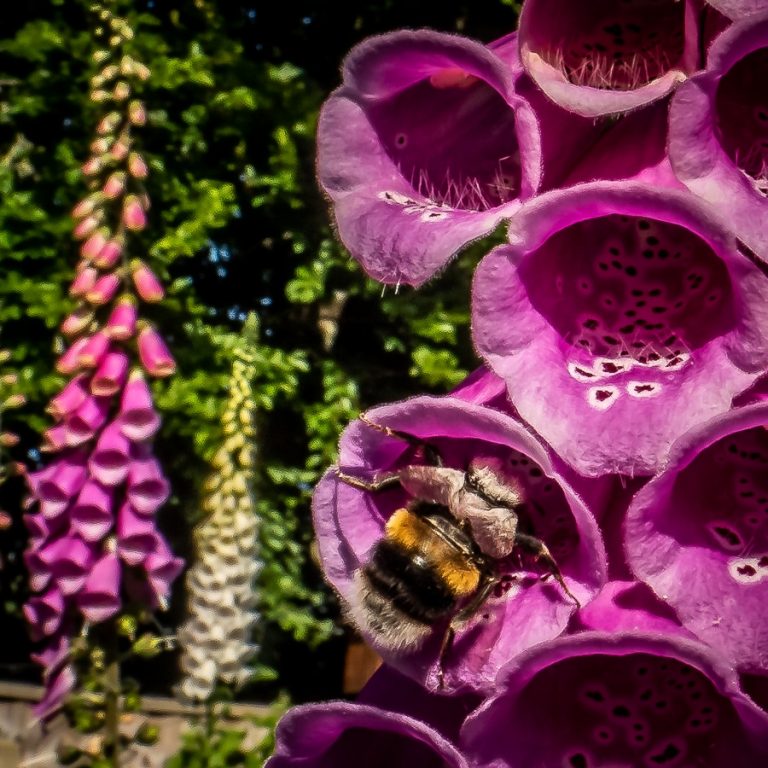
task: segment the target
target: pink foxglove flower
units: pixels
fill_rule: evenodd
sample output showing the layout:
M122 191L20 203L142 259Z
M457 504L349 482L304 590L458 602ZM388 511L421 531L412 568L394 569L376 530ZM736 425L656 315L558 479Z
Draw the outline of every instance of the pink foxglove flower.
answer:
M542 155L542 133L535 110L517 88L522 69L503 44L497 51L465 38L423 30L398 32L369 39L353 50L343 66L344 85L331 96L321 112L318 129L318 168L320 183L332 201L340 237L369 275L384 283L420 285L442 269L458 251L514 214L521 202L538 191L548 160L564 166L594 129L564 111L556 116L557 127L546 140L562 145L558 156Z
M511 400L518 412L557 452L582 474L596 476L604 473L653 474L662 463L673 440L704 419L729 410L732 398L749 387L768 366L768 318L763 310L768 298L768 283L757 267L740 253L734 238L712 211L688 193L617 182L598 182L544 195L528 204L510 228L510 245L496 248L478 265L473 288L473 330L476 347L493 370L505 379Z
M519 38L520 54L526 70L541 89L556 103L575 113L592 118L637 109L665 96L699 67L701 13L699 0L629 0L619 3L609 0L592 1L587 5L575 4L565 0L525 0L520 18Z
M694 192L713 205L726 220L735 234L743 240L764 260L768 260L768 109L762 84L768 76L768 13L763 13L737 22L719 37L710 50L706 69L683 85L673 100L670 115L670 157L676 174Z
M768 539L765 522L768 511L768 431L768 404L759 404L734 410L693 429L675 444L665 469L637 494L626 514L625 543L630 565L636 576L649 584L676 612L684 626L745 672L767 674L768 620L764 607L768 598Z
M426 440L441 452L447 467L464 471L473 461L479 466L491 466L509 482L520 488L525 502L519 509L520 526L547 544L572 594L585 605L604 583L606 564L602 542L592 515L556 471L544 447L518 423L505 414L450 398L421 397L369 411L368 419ZM359 629L388 663L435 691L438 687L438 657L443 633L439 627L426 627L423 645L398 652L379 643L363 605L366 593L361 588L361 569L369 560L374 547L384 536L386 521L409 500L402 489L376 495L341 482L332 468L317 486L313 500L314 520L321 561L326 577L338 592ZM527 648L562 633L575 609L575 603L554 580L539 578L546 572L525 554L519 562L513 554L512 561L497 563L504 577L475 622L460 630L444 661L445 689L451 691L465 688L490 690L500 666ZM418 460L407 444L357 421L350 425L341 438L339 464L341 471L368 479Z
M498 690L463 725L460 742L466 754L481 768L511 765L587 768L598 766L706 765L710 768L729 768L736 765L760 765L768 759L768 716L740 691L738 678L726 661L696 641L648 632L587 632L538 645L503 669Z

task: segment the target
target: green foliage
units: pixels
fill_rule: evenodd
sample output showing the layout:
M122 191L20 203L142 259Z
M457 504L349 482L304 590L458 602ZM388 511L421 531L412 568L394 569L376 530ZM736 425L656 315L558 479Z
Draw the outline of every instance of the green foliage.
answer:
M209 706L203 727L199 727L183 734L181 749L165 763L165 768L261 768L274 748L274 731L276 724L289 705L288 697L282 694L271 706L266 716L248 718L260 730L264 729L264 734L258 744L253 748L248 750L244 749L245 731L226 727L222 724L229 716L226 706L222 707Z

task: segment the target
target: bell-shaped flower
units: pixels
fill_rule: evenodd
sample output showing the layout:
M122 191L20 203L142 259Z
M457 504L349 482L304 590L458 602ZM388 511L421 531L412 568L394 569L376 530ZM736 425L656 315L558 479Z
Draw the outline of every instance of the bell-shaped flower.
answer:
M764 260L768 260L768 105L764 84L768 75L768 12L737 21L717 39L710 49L706 69L683 85L675 95L671 106L669 155L676 174L692 191L709 202L726 217L732 230Z
M60 709L69 695L74 690L76 683L75 671L71 665L67 664L60 668L46 680L46 685L43 698L34 706L33 711L36 717L44 720Z
M126 497L133 508L141 514L150 515L159 509L167 500L170 494L170 486L162 471L160 464L153 456L148 454L132 460L128 468Z
M143 373L137 369L132 372L123 391L120 408L120 423L123 434L134 442L140 442L146 440L155 434L160 426L161 420L154 406L152 396Z
M56 586L41 595L33 597L24 605L23 610L26 619L29 625L33 640L37 641L44 637L52 635L58 630L62 622L65 608L63 594Z
M441 656L441 645L455 609L444 594L438 601L441 607L432 620L404 609L407 593L388 623L403 621L416 636L405 648L394 638L402 635L379 617L391 586L371 590L369 563L394 514L401 515L412 498L402 488L376 493L351 486L332 468L317 486L313 501L315 528L323 571L341 597L350 616L376 651L391 665L433 690L440 688L439 675L444 672L444 687L450 691L467 688L481 690L491 687L499 668L517 653L562 633L578 602L585 605L605 581L605 558L601 539L592 515L553 467L551 459L537 439L506 414L451 398L422 397L374 409L366 415L370 422L404 432L435 447L446 464L445 480L461 497L467 467L495 474L521 498L514 511L518 520L515 535L505 525L513 519L505 509L477 510L477 498L449 514L466 514L464 526L471 526L473 540L490 558L491 569L500 579L486 602L468 622L457 626L456 639ZM411 465L425 463L424 451L357 420L348 427L340 441L339 471L368 481ZM545 543L558 567L568 591L556 578L543 578L551 569L525 552L516 533L524 531ZM444 578L463 577L454 587L456 611L477 595L471 569L448 547L448 558L455 557L458 575L449 570ZM426 496L438 491L425 483Z
M71 529L87 542L98 542L109 532L113 524L113 488L101 484L96 480L91 479L85 483L76 501L69 510Z
M65 386L51 401L47 409L55 419L59 420L76 411L79 406L85 401L88 396L88 391L86 387L86 377L83 375L79 375L70 380Z
M126 502L119 509L116 528L118 553L127 564L134 566L140 565L148 555L156 550L158 535L153 518L137 514L130 504Z
M104 485L115 486L124 481L128 474L131 463L131 444L129 440L122 432L120 420L116 420L107 425L100 434L88 463L90 475Z
M592 768L596 766L705 766L716 768L765 764L768 759L768 716L739 690L739 680L728 663L701 643L683 638L644 632L587 632L543 644L523 655L503 670L498 691L466 720L459 742L478 768L505 766L555 766L567 768Z
M353 49L343 65L343 84L323 106L318 125L318 169L320 184L331 199L340 238L369 275L384 283L420 285L441 270L458 251L515 213L522 199L532 196L541 185L544 162L541 131L536 113L516 86L522 69L501 50L499 55L483 44L457 36L422 30L397 32L369 39ZM566 161L567 150L592 129L565 112L556 121L562 151L553 157L559 163Z
M110 396L115 394L123 388L127 377L129 364L127 355L121 351L115 351L106 354L92 378L90 384L91 391L94 395L103 396Z
M711 420L686 434L673 447L666 468L636 495L626 514L625 545L630 565L636 576L644 581L675 610L683 625L745 672L764 674L768 671L768 616L765 610L768 599L768 436L768 404L764 403L737 409Z
M585 5L564 0L525 0L520 17L519 36L520 55L527 72L542 90L557 104L580 115L593 118L637 109L665 96L699 67L700 15L699 0L629 0L619 3L614 0L596 0Z
M444 768L468 768L469 764L456 747L437 731L420 721L404 715L371 706L346 702L327 702L294 707L283 717L277 728L275 750L264 768L352 768L360 764L362 755L371 766L440 766Z
M55 517L63 512L69 504L71 499L79 492L86 480L87 474L83 457L79 454L71 454L42 470L28 475L28 481L33 497L43 505L42 511L46 517Z
M92 623L98 623L104 621L117 613L121 607L120 592L120 565L116 554L108 551L94 564L83 587L77 596L77 604L85 620Z
M575 469L588 477L613 472L631 475L653 474L661 464L673 440L699 422L729 409L733 397L749 387L768 366L768 279L738 250L735 238L704 204L685 191L656 189L634 183L598 182L544 195L526 205L510 227L510 245L495 248L477 267L473 290L473 330L475 346L493 370L506 380L511 402L521 416Z
M67 535L53 541L38 551L40 560L50 571L53 579L64 595L68 596L76 593L81 589L94 562L94 552L79 536Z

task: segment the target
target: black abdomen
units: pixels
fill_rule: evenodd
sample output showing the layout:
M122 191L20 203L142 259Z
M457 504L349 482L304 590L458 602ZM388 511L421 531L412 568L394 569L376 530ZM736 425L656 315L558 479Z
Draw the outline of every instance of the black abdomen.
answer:
M455 598L431 565L423 556L405 551L401 546L383 538L374 549L371 559L363 569L364 574L373 590L390 601L395 608L414 620L430 624L452 612L456 602Z

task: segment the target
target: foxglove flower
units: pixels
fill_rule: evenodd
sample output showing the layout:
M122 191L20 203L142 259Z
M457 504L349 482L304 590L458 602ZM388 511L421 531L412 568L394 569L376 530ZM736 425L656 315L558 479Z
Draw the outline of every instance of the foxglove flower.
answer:
M207 517L194 529L197 557L187 574L189 617L178 633L182 651L181 668L185 676L177 690L183 698L199 701L208 699L219 681L239 688L249 681L250 675L247 663L259 649L251 640L259 615L255 609L258 599L254 581L260 569L256 504L253 491L254 471L253 439L256 406L250 383L255 372L253 353L249 350L256 339L256 317L252 314L247 321L242 345L236 351L227 401L222 420L225 437L245 433L250 440L244 447L232 448L226 439L213 459L214 471L206 483L202 505Z
M554 766L569 768L595 768L599 766L705 765L714 768L729 768L736 765L762 765L768 758L768 716L739 690L739 682L730 665L699 643L679 637L649 633L620 631L615 633L587 632L543 644L518 658L504 670L499 691L466 720L460 741L467 755L480 768L505 765Z
M685 626L745 672L767 674L768 622L765 607L768 597L768 472L768 404L759 404L734 410L716 418L685 435L674 446L666 469L637 494L626 514L625 541L629 562L636 576L649 584L676 612Z
M519 31L520 54L526 70L539 87L557 104L580 115L592 118L637 109L665 96L699 66L701 12L699 0L630 0L620 3L609 0L578 5L567 0L526 0L520 16Z
M492 467L507 480L521 488L525 502L518 510L521 527L546 542L572 594L585 605L605 580L605 556L593 516L553 468L550 458L540 443L508 415L452 398L421 397L376 409L366 414L371 421L426 440L440 451L448 467L464 470L472 463ZM347 606L347 611L385 661L433 690L438 687L438 658L446 622L437 624L420 647L399 654L382 646L366 617L360 586L360 568L368 562L374 545L384 536L386 520L409 500L401 489L373 495L339 480L334 468L318 484L313 501L315 527L323 570ZM562 633L576 605L554 580L540 580L546 569L526 556L498 563L503 579L495 593L469 625L457 632L456 638L444 659L445 689L489 689L500 666L524 649ZM370 480L380 474L415 462L422 463L407 444L358 421L347 428L340 441L339 466L342 472Z
M432 728L410 717L369 706L344 702L329 702L295 707L284 716L277 728L275 752L267 762L264 768L345 768L359 765L362 755L372 766L443 766L447 768L469 768L469 764L455 746Z
M162 607L167 601L171 582L181 569L181 561L173 556L151 517L168 497L169 486L148 442L160 425L144 375L169 375L174 363L158 332L147 325L137 334L136 317L139 299L157 301L163 293L156 278L142 261L136 264L133 289L126 270L116 267L127 246L127 230L144 228L149 201L128 172L123 154L114 152L114 146L136 143L129 135L131 120L124 106L120 104L101 121L92 149L96 154L85 166L92 191L73 210L75 238L82 240L79 263L69 292L78 304L63 325L71 344L57 362L57 371L72 378L47 408L57 423L46 431L44 448L54 455L48 466L29 475L30 505L38 504L38 511L25 517L31 536L26 558L35 594L24 609L34 638L47 644L36 658L45 668L46 695L37 712L44 717L52 713L75 683L71 664L51 666L62 637L76 632L83 623L103 623L120 612L123 591L144 597L147 608ZM118 64L107 63L91 82L106 82L134 60L122 53ZM111 95L105 91L91 92L93 101L123 100L123 87ZM132 525L131 515L143 515L148 521ZM117 509L130 505L130 513L121 512L115 531ZM111 25L119 43L122 26ZM109 59L120 46L110 43ZM111 161L100 157L110 146ZM144 366L130 372L132 360Z
M541 131L536 113L516 86L522 72L503 47L499 52L462 37L422 30L396 32L367 40L352 51L343 66L343 86L332 95L321 112L318 130L318 170L320 183L332 201L340 238L369 275L383 283L421 285L445 266L456 253L472 241L489 233L540 188L545 161L566 162L568 151L593 129L566 113L559 114L560 154L543 157Z
M768 366L768 280L737 248L735 239L704 205L684 191L653 189L637 184L598 182L544 195L526 205L510 228L510 245L495 248L477 267L473 290L473 329L475 345L493 370L505 379L512 403L519 413L577 472L594 477L611 471L631 475L653 474L661 464L673 440L699 422L729 409L733 397L750 386Z
M764 83L768 77L768 12L738 21L719 37L710 50L706 69L681 87L673 100L670 115L670 158L676 174L690 189L713 205L726 217L732 230L761 257L768 261L768 103L765 98Z

